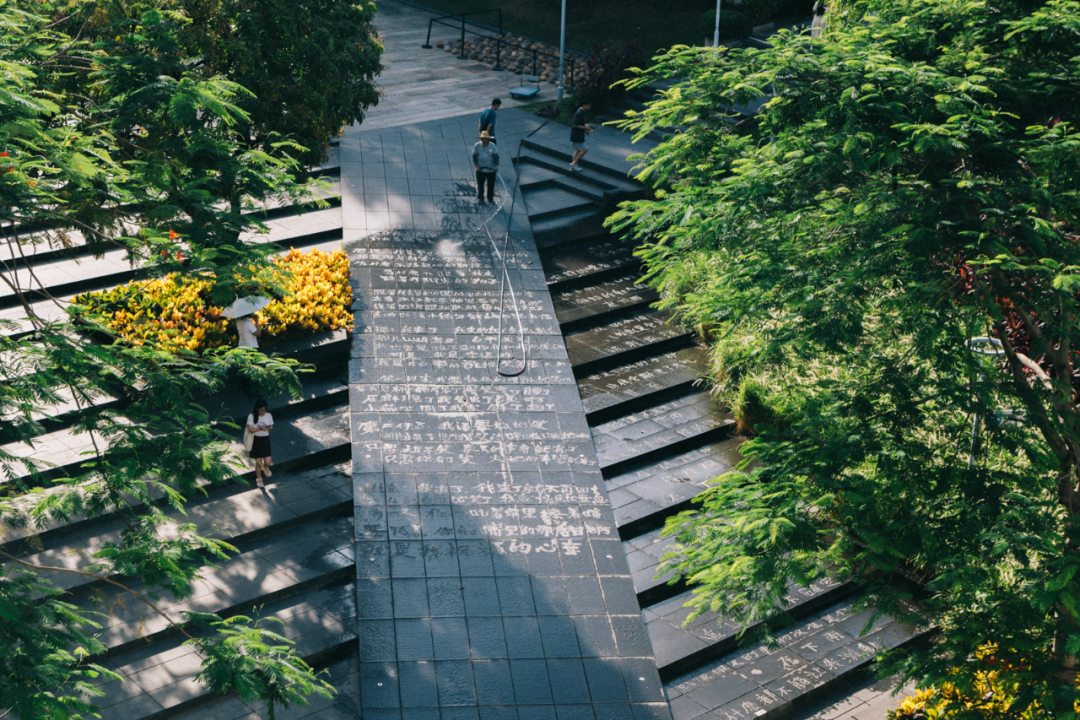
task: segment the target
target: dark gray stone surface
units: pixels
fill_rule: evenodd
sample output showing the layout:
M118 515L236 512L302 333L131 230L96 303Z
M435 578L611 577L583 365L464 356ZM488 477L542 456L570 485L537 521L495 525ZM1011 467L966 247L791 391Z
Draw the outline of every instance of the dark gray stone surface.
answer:
M490 222L497 244L487 237L475 198L467 152L475 140L474 116L346 137L341 149L344 232L356 283L356 323L350 367L361 694L364 717L553 718L666 718L670 716L551 299L523 212L512 224L508 279L523 317L520 334L508 291L500 314L504 212ZM500 122L500 148L510 149L537 121L512 114ZM501 351L503 370L520 367L523 347L528 360L524 373L510 378L496 373ZM389 161L399 162L407 182L391 184ZM513 180L509 161L500 168Z

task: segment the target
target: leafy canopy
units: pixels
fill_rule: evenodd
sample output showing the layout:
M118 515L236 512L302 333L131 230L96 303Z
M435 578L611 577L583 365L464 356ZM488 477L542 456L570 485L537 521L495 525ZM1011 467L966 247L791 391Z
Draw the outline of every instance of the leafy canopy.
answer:
M200 679L214 691L238 691L242 696L285 707L331 690L295 654L288 641L244 617L171 617L155 603L161 593L187 599L202 569L236 551L228 543L198 535L193 525L172 523L192 495L235 480L240 461L228 449L235 432L225 418L211 417L199 401L241 378L263 392L300 394L296 364L236 348L197 354L100 340L105 327L88 328L68 321L67 304L52 297L38 279L36 254L52 259L122 250L142 280L176 272L212 283L211 298L223 306L239 295L282 292L279 270L270 260L271 247L247 238L266 230L255 209L312 200L321 183L304 180L296 143L274 142L255 148L240 131L252 118L241 105L252 94L231 78L199 64L181 40L190 20L169 8L140 7L135 15L110 15L107 33L71 35L97 5L0 0L0 229L6 250L0 264L3 302L18 309L17 319L0 321L0 643L0 709L24 720L95 715L96 679L119 677L97 662L107 648L93 634L104 620L98 613L65 600L49 576L77 575L163 616L204 657ZM44 530L95 518L116 521L125 529L72 567L50 567L35 559ZM56 468L31 452L36 438L61 427L88 448L83 461Z
M721 478L701 498L701 508L673 519L666 530L682 542L666 565L697 586L693 604L744 623L777 618L789 579L806 584L827 573L866 582L868 605L936 633L933 648L892 653L881 662L881 672L969 687L983 663L976 651L991 641L1022 687L1015 710L1039 706L1060 718L1073 713L1075 655L1079 652L1080 426L1077 397L1080 183L1080 4L1073 0L844 0L829 7L829 28L821 39L782 32L765 51L673 48L628 84L674 81L656 102L624 123L641 137L653 129L682 128L644 157L640 177L657 185L656 199L625 203L609 223L645 243L639 252L662 302L711 339L716 391L730 402L743 401L744 419L757 433L742 449L755 464ZM987 335L1002 343L1000 358L974 354L967 341ZM732 109L764 102L755 120L742 119Z

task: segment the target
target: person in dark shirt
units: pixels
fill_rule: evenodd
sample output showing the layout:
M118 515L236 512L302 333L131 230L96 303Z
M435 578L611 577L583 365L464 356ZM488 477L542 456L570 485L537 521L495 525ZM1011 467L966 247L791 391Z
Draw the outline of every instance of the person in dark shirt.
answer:
M501 98L493 98L491 106L482 112L479 121L479 132L487 131L490 137L490 142L495 143L497 112L501 105Z
M592 128L586 124L586 112L591 109L591 103L586 103L577 109L573 119L570 140L574 151L569 170L582 173L583 169L578 164L588 151L586 140L587 135L591 134Z

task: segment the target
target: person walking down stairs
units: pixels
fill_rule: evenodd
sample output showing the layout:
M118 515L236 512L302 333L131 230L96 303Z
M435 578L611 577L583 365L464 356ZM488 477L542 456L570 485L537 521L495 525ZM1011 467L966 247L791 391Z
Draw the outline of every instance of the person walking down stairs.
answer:
M570 139L574 151L570 166L570 170L581 173L583 170L578 163L588 151L586 138L592 131L592 127L586 124L586 113L591 107L591 103L584 103L575 113L572 124Z
M266 399L258 398L255 403L253 411L247 418L246 429L252 435L249 454L254 463L257 487L264 487L263 476L268 478L272 476L270 468L272 464L272 449L269 434L273 427L274 420L268 410Z

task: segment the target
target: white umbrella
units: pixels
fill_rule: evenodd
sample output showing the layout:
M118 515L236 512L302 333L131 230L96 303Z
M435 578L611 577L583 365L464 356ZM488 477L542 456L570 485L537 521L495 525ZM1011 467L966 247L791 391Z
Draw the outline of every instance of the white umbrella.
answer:
M253 314L261 310L271 303L272 299L256 296L251 296L238 299L222 312L223 316L229 318L238 318Z

